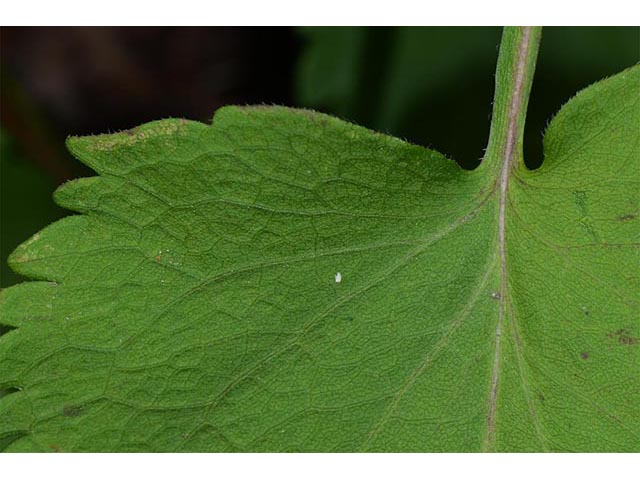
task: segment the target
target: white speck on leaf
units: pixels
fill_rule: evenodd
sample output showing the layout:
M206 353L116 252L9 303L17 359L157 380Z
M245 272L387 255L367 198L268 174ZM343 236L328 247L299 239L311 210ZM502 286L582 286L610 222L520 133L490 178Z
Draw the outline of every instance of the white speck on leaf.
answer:
M337 272L335 275L335 283L341 283L342 279L342 276L340 272Z

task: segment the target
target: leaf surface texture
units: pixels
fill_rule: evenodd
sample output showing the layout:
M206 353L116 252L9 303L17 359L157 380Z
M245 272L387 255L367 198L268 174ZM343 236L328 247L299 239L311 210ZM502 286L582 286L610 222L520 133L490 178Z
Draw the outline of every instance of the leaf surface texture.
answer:
M545 162L539 170L514 169L506 195L506 270L501 269L498 229L500 194L495 168L465 171L441 154L315 112L274 107L226 107L217 112L211 125L182 120L164 120L116 134L69 139L69 149L99 175L70 182L55 193L57 203L80 214L56 222L20 246L9 259L15 270L36 280L1 291L0 322L11 329L0 338L0 386L8 393L0 399L0 436L7 451L622 451L640 449L640 301L638 204L640 67L634 67L578 93L554 118L545 136ZM508 294L498 294L504 273Z

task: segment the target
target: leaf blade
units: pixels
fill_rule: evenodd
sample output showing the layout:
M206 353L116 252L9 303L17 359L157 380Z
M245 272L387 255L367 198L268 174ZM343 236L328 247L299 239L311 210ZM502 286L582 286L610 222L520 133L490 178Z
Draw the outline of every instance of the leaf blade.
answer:
M14 254L13 266L32 277L56 282L24 284L2 292L1 321L19 326L0 340L0 377L3 386L20 385L25 390L0 399L0 434L30 431L9 445L8 450L117 451L414 451L473 451L481 448L486 432L486 407L490 394L500 278L496 239L499 204L493 180L486 171L466 172L439 154L315 113L276 108L219 110L211 127L187 122L154 123L128 134L78 140L71 148L101 176L72 183L57 193L56 200L83 213L55 224ZM597 434L570 430L576 419L557 415L566 404L548 394L558 390L536 363L546 339L537 322L541 308L527 293L531 276L514 273L511 287L518 323L506 322L495 444L498 450L635 449L635 436L606 415L596 426L612 443L596 443ZM513 265L534 265L524 242L514 235L508 250ZM540 422L555 422L552 436L541 443L536 437L530 402L546 403L535 410ZM509 198L517 205L533 201L516 180ZM544 169L516 175L524 182L549 181ZM624 398L611 407L632 423L637 420ZM638 349L628 344L620 359L638 363ZM523 389L521 374L535 370L535 388ZM522 231L512 209L507 231ZM528 218L537 219L549 204L527 210ZM627 223L610 235L634 234ZM23 306L32 301L36 306L33 317ZM632 323L632 309L618 310ZM504 419L523 419L518 425ZM635 282L629 292L637 297Z

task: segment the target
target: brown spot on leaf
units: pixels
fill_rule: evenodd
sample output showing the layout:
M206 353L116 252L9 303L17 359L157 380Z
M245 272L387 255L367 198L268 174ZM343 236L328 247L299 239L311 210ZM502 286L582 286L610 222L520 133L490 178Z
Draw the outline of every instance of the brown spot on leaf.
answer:
M63 451L59 445L55 444L51 444L50 446L49 444L49 448L53 451L57 453L59 453L63 452Z
M589 358L589 354L586 352L581 352L580 357L581 359L585 360Z
M618 220L623 221L629 221L634 219L638 217L637 216L636 214L627 214L619 217L618 216Z
M621 335L618 339L618 340L620 344L629 345L635 345L639 343L640 343L640 339L633 337L625 335Z
M79 416L82 412L83 408L79 406L74 406L68 405L63 407L63 415L66 417L75 417Z
M615 339L620 345L627 345L627 346L640 344L640 339L636 337L633 337L627 329L619 329L607 335L608 339L609 338Z

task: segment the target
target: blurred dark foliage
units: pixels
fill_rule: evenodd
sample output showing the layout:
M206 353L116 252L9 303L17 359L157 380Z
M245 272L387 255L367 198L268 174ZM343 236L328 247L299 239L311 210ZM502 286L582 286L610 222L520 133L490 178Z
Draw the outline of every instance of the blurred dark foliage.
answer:
M488 134L495 67L501 30L496 27L458 28L435 27L335 28L254 28L89 27L83 28L1 28L0 33L1 62L0 103L1 136L0 163L0 288L20 281L6 266L6 257L19 243L66 212L54 206L50 196L55 187L68 179L93 174L65 152L64 139L68 136L118 131L158 118L183 117L209 122L215 110L225 104L271 103L313 108L431 147L457 160L464 168L473 168L481 158ZM636 28L545 28L530 103L524 150L529 166L535 168L542 160L542 133L552 115L578 90L636 63L640 56L640 29Z
M293 30L278 28L172 28L165 27L50 28L2 28L0 38L2 53L2 124L26 150L29 157L38 162L59 182L75 174L76 162L68 165L61 141L65 136L103 133L124 129L155 119L176 116L208 121L216 109L224 104L267 103L289 103L297 45Z
M500 27L443 27L323 28L303 28L307 42L301 57L297 87L299 102L325 111L334 112L342 117L372 128L406 138L412 142L431 147L453 158L465 168L474 168L479 162L488 138L494 84L493 79L501 33ZM598 80L616 73L638 62L640 55L640 29L635 27L546 27L543 32L525 130L525 158L530 168L535 168L542 163L542 134L550 118L578 91Z

